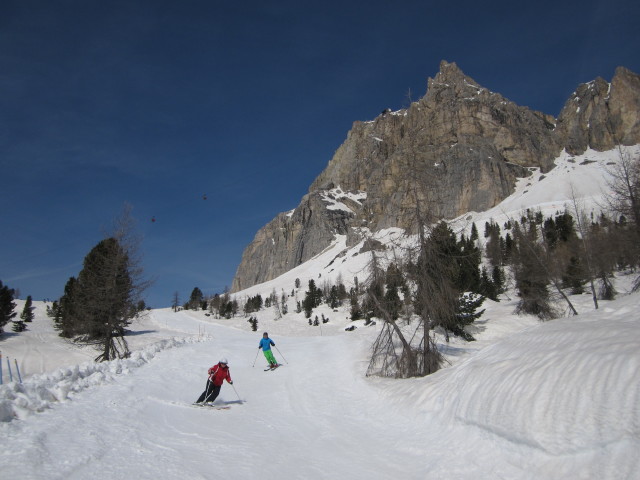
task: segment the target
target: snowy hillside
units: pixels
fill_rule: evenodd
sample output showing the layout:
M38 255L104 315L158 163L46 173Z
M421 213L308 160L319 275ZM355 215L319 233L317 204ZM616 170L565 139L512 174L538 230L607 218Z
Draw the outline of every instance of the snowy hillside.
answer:
M446 219L456 231L469 233L474 222L481 233L486 222L494 222L501 226L508 220L519 220L527 208L540 211L546 216L551 216L566 209L574 213L574 199L580 209L598 215L604 204L603 193L608 191L607 183L612 166L620 161L620 155L640 155L640 145L632 147L622 147L621 151L615 150L603 152L588 150L582 155L574 156L564 152L555 160L556 168L544 174L532 167L530 176L519 180L513 193L497 206L485 212L469 212L456 219ZM299 278L304 289L311 278L319 285L325 280L335 284L339 276L348 288L353 286L355 276L361 282L367 278L366 268L371 256L359 254L365 240L347 249L345 235L336 235L334 242L317 256L273 280L246 289L237 293L236 298L250 297L260 293L264 298L275 290L278 294L283 290L288 294L292 289L295 279ZM375 232L368 232L363 228L363 232L387 246L390 259L396 254L402 255L406 246L412 244L414 240L404 235L404 231L398 228L391 228ZM336 201L330 198L326 202L326 209L336 209Z
M308 279L318 282L340 276L346 284L366 278L367 255L359 253L360 245L347 250L344 237L337 237L333 247L281 277L239 293L237 298L293 291L296 277L302 287L288 298L290 313L277 320L273 308L258 311L258 332L253 332L246 318L215 319L204 312L155 310L133 324L127 338L133 354L130 359L94 364L95 351L78 349L57 336L41 302L36 302L35 320L20 334L7 332L0 341L5 385L0 386L0 477L8 479L152 479L217 478L250 479L266 476L282 479L426 479L640 479L640 293L629 293L632 277L621 275L616 280L619 298L594 309L589 295L571 297L580 315L542 323L533 317L513 315L516 299L505 295L499 303L487 301L485 314L472 326L476 342L437 340L450 365L430 377L402 380L366 378L369 351L381 326L349 321L346 307L334 311L324 305L313 311L330 322L312 327L302 313L295 313L296 294L302 300ZM520 183L512 196L490 212L471 213L458 220L460 229L518 215L522 208L539 206L552 215L571 199L570 184L587 209L596 208L608 163L616 160L617 152L587 152L583 158L560 157L557 168L543 177L538 171ZM234 385L225 384L216 403L229 409L219 410L191 406L205 386L207 369L223 356L228 357ZM264 371L265 360L257 348L261 332L267 330L276 344L275 356L284 366L274 371ZM389 245L410 241L395 229L376 234ZM19 366L24 382L8 382L7 359ZM354 324L359 328L348 333L344 327Z
M257 349L259 335L244 327L242 319L212 321L201 312L154 311L132 338L153 335L157 340L125 360L63 368L0 387L1 440L0 467L4 478L37 479L134 478L146 479L211 478L251 479L262 475L265 464L277 478L351 478L355 479L416 478L466 479L519 478L544 479L589 478L608 479L639 478L640 420L640 294L630 294L612 302L604 302L599 311L588 311L589 296L575 298L582 315L541 324L512 317L513 302L494 303L471 350L466 350L456 364L426 378L397 381L365 377L368 350L379 326L345 332L336 326L320 337L317 327L304 333L301 326L289 336L270 332L278 348L274 354L285 365L274 372L263 370L265 361ZM229 358L234 385L224 385L217 403L231 407L225 411L190 406L204 388L207 368L223 355ZM519 328L521 332L505 337L503 332Z

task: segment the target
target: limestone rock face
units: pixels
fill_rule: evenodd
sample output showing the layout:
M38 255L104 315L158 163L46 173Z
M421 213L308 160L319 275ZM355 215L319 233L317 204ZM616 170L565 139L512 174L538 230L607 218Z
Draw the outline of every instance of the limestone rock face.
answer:
M232 291L237 291L273 278L297 266L321 252L331 243L336 234L349 235L350 226L362 215L362 203L330 191L317 191L304 196L299 206L291 212L281 213L273 220L259 230L252 242L245 250L232 285Z
M566 103L558 118L557 137L570 154L582 154L588 147L601 151L612 149L617 145L633 145L640 142L640 76L623 67L618 67L611 84L600 78L579 86Z
M512 192L517 178L528 175L529 168L537 167L547 172L563 148L577 155L589 147L600 150L609 149L620 143L633 144L640 143L640 77L622 67L617 70L611 85L601 79L580 86L567 102L558 119L517 105L477 84L453 63L442 62L436 77L428 79L426 95L407 109L394 112L386 111L372 121L354 123L346 138L324 170L311 185L308 193L294 211L280 215L260 230L245 251L233 283L233 292L274 278L317 255L329 245L336 234L345 234L352 245L361 239L358 233L363 226L372 231L396 226L411 231L416 227L416 205L420 206L420 217L427 221L456 217L469 211L482 211L497 205Z
M416 195L430 205L430 215L436 217L454 217L470 210L482 210L494 206L511 193L516 176L524 176L527 166L536 166L548 171L561 148L553 133L554 119L519 106L484 88L468 77L454 64L443 62L440 71L434 79L429 79L426 96L405 110L383 114L371 122L355 122L347 138L327 167L310 187L310 193L331 182L349 191L367 191L367 204L373 216L370 228L377 229L391 226L410 227Z

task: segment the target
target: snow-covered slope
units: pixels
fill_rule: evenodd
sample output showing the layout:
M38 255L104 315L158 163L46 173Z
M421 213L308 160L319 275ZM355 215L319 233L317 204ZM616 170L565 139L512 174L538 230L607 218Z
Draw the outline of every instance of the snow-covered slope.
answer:
M483 212L469 212L455 219L446 219L455 231L469 233L474 222L481 233L486 222L494 222L501 226L509 220L519 220L529 207L533 212L539 210L546 216L552 216L567 209L573 214L576 206L588 214L598 215L606 204L602 195L607 192L611 169L620 159L621 155L640 155L640 145L603 152L588 150L582 155L576 156L563 152L555 161L555 168L544 174L532 167L530 176L519 180L513 193L494 208ZM277 278L236 293L235 298L242 299L259 294L265 297L274 291L290 293L296 278L300 279L303 292L311 278L320 286L325 280L335 284L339 277L347 288L353 286L356 276L360 282L367 279L367 267L371 256L360 253L365 240L347 249L345 236L336 235L334 242L320 254ZM399 228L391 228L375 232L363 228L363 233L387 246L387 257L401 256L414 241ZM335 208L335 203L328 202L326 208Z
M172 323L183 327L183 340L163 340L138 352L130 359L99 365L90 364L29 377L23 385L14 383L0 387L0 403L5 422L0 425L0 467L3 478L40 479L129 478L152 479L207 478L253 479L267 473L282 479L360 478L365 479L410 478L473 479L514 478L547 479L586 478L610 479L639 478L638 452L640 448L640 294L630 294L579 316L531 326L499 340L489 334L492 323L503 325L511 317L495 310L479 335L484 343L452 366L426 378L397 381L364 377L369 347L378 326L324 336L286 336L271 334L278 348L275 353L284 366L273 372L263 370L264 360L257 350L259 335L238 325L226 327L197 312L152 311L146 327L173 333ZM231 407L227 410L212 410L189 406L205 386L206 369L222 355L229 357L234 386L224 385L218 403ZM193 336L185 331L202 331L206 324L207 335ZM589 297L575 299L586 310ZM20 418L7 422L9 411Z

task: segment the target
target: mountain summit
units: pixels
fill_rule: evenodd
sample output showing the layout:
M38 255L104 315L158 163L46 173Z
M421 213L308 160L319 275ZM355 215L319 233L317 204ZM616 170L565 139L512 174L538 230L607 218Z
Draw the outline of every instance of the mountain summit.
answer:
M619 144L632 145L640 143L640 76L624 68L618 68L611 84L599 79L579 86L564 107L558 118L520 106L485 88L463 73L456 64L443 61L436 76L428 79L426 95L406 109L393 112L386 110L372 121L354 123L345 141L295 209L281 214L258 231L253 241L245 250L232 285L234 292L274 278L303 263L324 250L339 235L347 235L347 247L362 240L363 231L374 232L384 228L398 227L411 232L414 227L416 198L430 209L425 214L432 219L453 218L469 211L483 211L493 207L510 195L518 178L528 175L532 166L548 172L562 150L577 154L591 148L602 151Z

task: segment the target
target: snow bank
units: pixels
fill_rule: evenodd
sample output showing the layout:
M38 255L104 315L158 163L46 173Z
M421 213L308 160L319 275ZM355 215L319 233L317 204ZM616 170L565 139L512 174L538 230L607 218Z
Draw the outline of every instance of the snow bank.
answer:
M166 339L131 354L129 358L100 363L92 363L88 362L68 368L61 368L49 374L34 375L23 383L13 382L0 386L0 421L8 422L16 418L22 419L35 412L39 412L50 407L53 403L66 401L75 394L90 387L111 382L116 376L126 374L152 360L157 353L167 349L200 342L208 339L201 336Z

